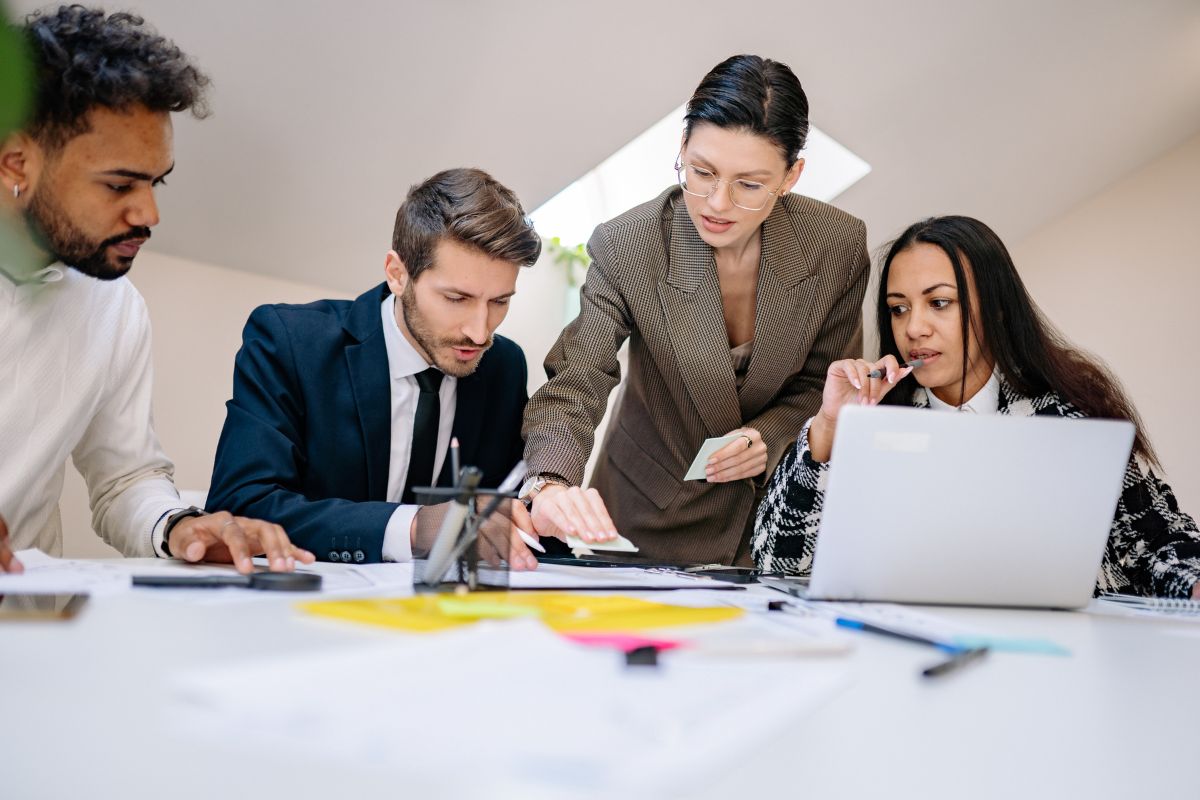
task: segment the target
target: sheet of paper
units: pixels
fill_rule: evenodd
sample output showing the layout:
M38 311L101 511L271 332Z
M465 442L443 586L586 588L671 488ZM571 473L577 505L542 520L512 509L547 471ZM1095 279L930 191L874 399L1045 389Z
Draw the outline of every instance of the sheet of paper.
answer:
M731 434L725 436L706 439L703 443L684 477L684 480L700 480L706 477L705 471L708 460L715 452L735 440L742 439L741 434Z
M194 565L167 559L79 560L54 558L34 549L16 553L26 570L20 575L0 575L0 593L84 593L96 596L132 591L131 575L187 575L228 574L234 570L231 566L206 564ZM320 562L300 567L300 571L320 573L323 578L323 589L318 593L305 593L305 597L323 596L391 594L404 595L412 593L412 564L347 565ZM280 598L280 593L262 592L238 588L211 589L137 588L138 592L153 592L173 601L195 604L218 604ZM256 566L266 567L265 559L255 559Z
M413 595L413 565L409 563L389 563L350 565L327 562L316 562L310 565L298 565L296 571L321 574L323 586L319 592L290 593L264 592L232 587L220 589L137 589L137 591L154 592L171 601L192 605L222 605L240 603L287 600L291 601L333 597L369 597L383 595L394 597ZM189 574L196 567L169 562L159 562L163 566L133 569L134 574ZM199 569L229 573L233 568L217 565L204 565ZM255 558L254 563L260 567L267 567L265 560Z
M574 551L585 551L585 554L590 554L594 551L619 552L639 552L639 548L619 533L616 539L606 542L586 542L578 537L570 535L566 538L566 544Z
M177 675L163 709L163 722L177 730L177 742L199 736L216 742L245 741L293 753L300 762L403 770L399 775L453 781L455 795L487 794L498 797L551 797L682 796L701 787L718 772L736 768L745 754L802 723L807 712L849 683L847 665L832 659L710 658L674 651L661 655L659 667L628 668L618 651L568 643L531 620L484 623L431 636L397 636L393 643L332 653L296 654L214 670L210 667ZM312 691L326 685L336 691Z
M47 555L36 549L26 549L15 554L25 568L22 574L0 574L0 593L42 593L59 594L78 593L96 596L130 590L130 573L117 562L103 561L58 559Z

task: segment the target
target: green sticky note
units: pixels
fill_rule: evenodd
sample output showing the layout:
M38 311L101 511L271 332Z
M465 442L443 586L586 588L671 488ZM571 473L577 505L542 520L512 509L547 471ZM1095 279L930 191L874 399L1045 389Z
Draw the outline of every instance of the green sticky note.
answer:
M504 619L534 617L540 616L540 610L536 607L498 602L494 602L446 598L438 601L438 611L448 617L463 619Z

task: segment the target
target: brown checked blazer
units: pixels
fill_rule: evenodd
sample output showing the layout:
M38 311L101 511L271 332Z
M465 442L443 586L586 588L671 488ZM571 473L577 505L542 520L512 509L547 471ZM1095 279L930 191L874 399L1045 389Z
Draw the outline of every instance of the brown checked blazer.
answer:
M608 429L591 485L600 491L619 531L636 543L644 556L662 560L731 563L748 561L748 529L761 489L807 419L818 411L828 363L861 350L862 302L870 270L863 222L824 203L791 193L781 197L763 225L752 359L741 390L737 390L712 249L703 242L689 217L678 186L598 227L587 246L592 260L581 295L581 312L564 330L544 361L549 381L529 400L523 425L529 474L553 473L579 485L610 393L620 380L617 350L629 338L629 374ZM758 428L768 446L768 470L757 479L721 484L681 480L703 441L744 426Z

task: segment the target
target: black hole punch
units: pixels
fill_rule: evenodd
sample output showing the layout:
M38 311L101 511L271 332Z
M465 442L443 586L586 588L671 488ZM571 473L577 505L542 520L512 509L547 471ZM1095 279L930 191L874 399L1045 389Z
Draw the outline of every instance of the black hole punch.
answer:
M652 645L645 645L626 652L626 666L647 666L654 667L658 666L658 657L659 649Z

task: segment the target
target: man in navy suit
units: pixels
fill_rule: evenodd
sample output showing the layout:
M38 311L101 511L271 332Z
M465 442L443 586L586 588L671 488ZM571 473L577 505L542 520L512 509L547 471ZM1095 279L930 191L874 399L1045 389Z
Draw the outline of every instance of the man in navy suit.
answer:
M270 305L257 308L249 318L235 363L234 386L215 460L208 504L283 524L295 542L323 559L356 563L408 560L428 548L441 508L419 505L412 487L453 484L448 448L452 437L460 443L461 463L482 469L481 486L496 487L522 457L521 420L527 399L525 358L519 345L493 333L506 315L519 270L536 262L542 245L515 195L481 170L446 170L411 188L396 217L392 248L385 260L386 281L352 301L325 300L303 305ZM537 563L514 529L533 530L521 504L515 502L507 557L514 568L534 568Z

